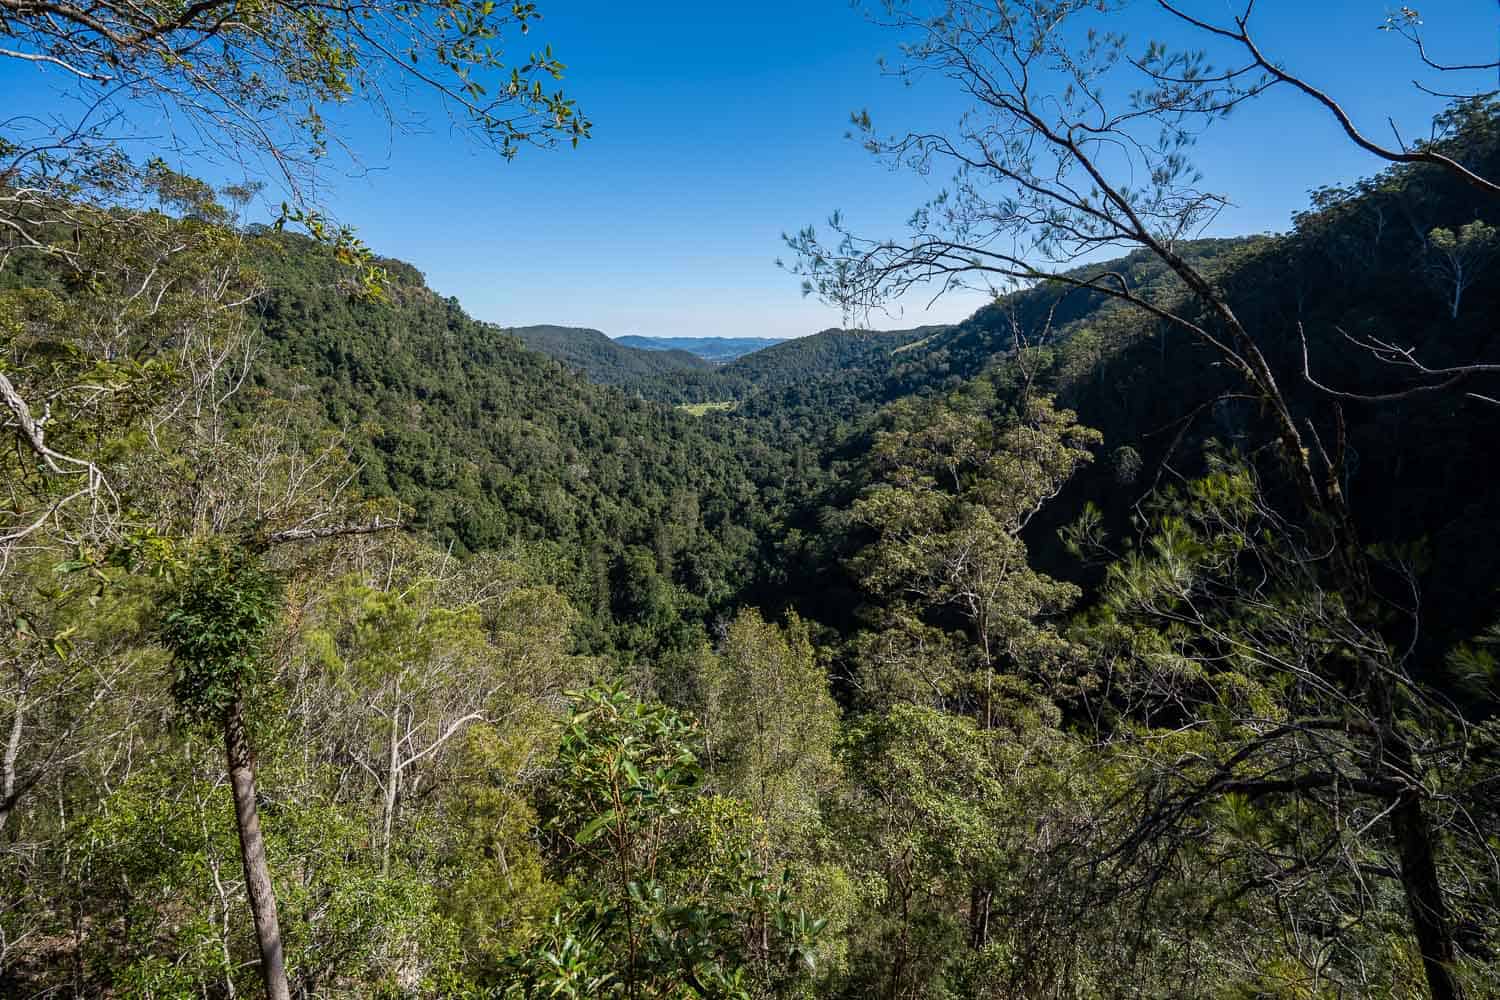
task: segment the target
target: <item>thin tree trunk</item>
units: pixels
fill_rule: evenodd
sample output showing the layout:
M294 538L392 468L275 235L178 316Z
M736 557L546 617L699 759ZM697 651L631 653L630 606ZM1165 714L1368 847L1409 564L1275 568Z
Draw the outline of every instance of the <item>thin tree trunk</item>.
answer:
M1406 794L1391 816L1400 851L1400 873L1410 917L1420 950L1430 992L1434 1000L1462 1000L1463 991L1453 974L1456 952L1447 905L1443 895L1436 867L1431 826L1420 798L1413 794Z
M988 628L987 616L981 613L977 616L977 628L982 649L985 674L984 709L984 730L993 729L993 682L994 672Z
M24 727L26 684L21 684L19 690L9 735L0 766L0 831L4 828L11 812L19 797L16 793L17 775L16 763L18 758Z
M388 775L384 792L381 845L381 875L388 875L395 814L399 792L399 784L402 770L399 752L401 709L399 699L400 688L398 679L396 706L392 715L389 737L388 758Z
M981 950L987 946L989 937L990 915L993 896L993 891L990 887L977 883L971 890L969 922L970 947L975 950Z
M912 890L909 877L910 849L903 857L899 870L891 874L892 883L899 887L901 907L901 928L897 940L895 953L892 957L888 1000L900 1000L910 939L911 922L910 905Z
M1453 924L1437 869L1435 837L1421 792L1410 788L1401 792L1391 814L1392 832L1400 862L1400 877L1412 931L1417 941L1432 1000L1463 1000L1463 990L1453 973L1457 952ZM1367 698L1382 721L1372 773L1393 771L1402 775L1420 774L1412 749L1398 723L1396 689L1377 664L1362 664L1367 673Z
M254 756L244 724L242 703L237 699L225 714L224 728L227 763L233 795L247 891L261 958L261 968L267 1000L290 1000L279 920L256 803Z

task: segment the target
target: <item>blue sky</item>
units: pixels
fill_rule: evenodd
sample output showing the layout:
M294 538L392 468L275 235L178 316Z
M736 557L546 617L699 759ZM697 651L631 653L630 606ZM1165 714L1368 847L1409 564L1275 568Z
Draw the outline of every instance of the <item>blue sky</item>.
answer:
M775 266L783 232L823 220L836 208L870 234L895 233L910 210L938 190L942 180L890 172L844 137L849 111L867 107L884 131L951 125L962 106L942 84L909 89L880 75L876 58L894 54L896 39L839 0L624 4L587 0L538 0L545 17L530 41L550 43L569 67L565 87L595 122L594 137L576 150L528 151L509 164L451 132L436 108L429 132L393 134L372 117L345 111L344 130L361 152L363 172L330 172L326 196L335 217L355 225L373 249L415 263L439 292L456 296L475 317L508 325L554 323L597 327L611 334L795 336L842 323L838 312L801 296L797 280ZM1381 165L1345 140L1327 113L1289 92L1270 95L1211 131L1196 153L1209 188L1229 194L1235 203L1214 228L1224 234L1286 229L1310 188L1371 173ZM1259 0L1256 17L1267 50L1343 100L1360 125L1386 139L1390 115L1408 136L1423 134L1436 102L1412 90L1417 63L1399 38L1375 30L1392 5L1361 0ZM1496 0L1429 0L1424 31L1432 49L1458 62L1491 60L1497 43ZM903 326L960 319L983 301L972 293L928 305L918 298L876 325ZM14 108L47 100L40 73L0 65L0 103ZM1121 20L1139 44L1164 34L1144 1ZM1221 19L1227 0L1184 0L1190 8Z

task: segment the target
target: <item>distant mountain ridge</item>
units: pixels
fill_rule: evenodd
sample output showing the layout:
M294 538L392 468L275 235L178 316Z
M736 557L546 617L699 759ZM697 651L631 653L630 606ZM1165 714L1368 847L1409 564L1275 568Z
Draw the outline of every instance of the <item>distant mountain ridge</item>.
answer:
M782 343L784 338L740 337L650 337L635 335L626 335L614 339L614 343L641 350L665 352L682 351L714 363L724 364L751 353Z
M590 381L612 385L653 401L675 405L731 404L738 419L790 418L793 413L800 432L817 441L903 397L948 392L1025 344L1056 350L1080 330L1098 332L1124 321L1116 315L1127 310L1108 295L1046 283L1011 293L955 324L932 324L900 330L829 329L795 338L662 338L623 336L612 340L596 330L548 326L508 329L528 346L578 368ZM1153 256L1140 251L1107 263L1086 265L1074 273L1085 274L1106 267L1121 274L1135 291L1147 298L1177 294L1170 270ZM1199 267L1213 272L1239 252L1260 242L1258 238L1208 238L1185 243L1183 249ZM718 356L692 353L726 344ZM729 352L752 345L762 346L730 359Z
M581 372L591 381L600 384L622 386L647 377L711 371L714 366L711 362L683 350L644 350L621 344L595 329L545 325L498 328L501 332L517 338L529 348L552 357Z

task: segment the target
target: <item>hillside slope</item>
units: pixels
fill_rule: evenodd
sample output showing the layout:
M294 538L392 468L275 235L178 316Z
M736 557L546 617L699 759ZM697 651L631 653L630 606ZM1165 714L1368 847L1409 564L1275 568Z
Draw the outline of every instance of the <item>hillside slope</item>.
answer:
M847 451L847 437L885 405L906 398L953 392L998 361L1022 348L1057 350L1078 334L1138 323L1134 315L1107 296L1041 284L1008 295L958 324L879 332L830 330L749 355L707 378L720 378L717 388L738 403L731 416L784 445L791 440L817 451L825 464L836 451ZM1140 253L1095 266L1119 272L1143 296L1177 295L1175 280L1159 262ZM1200 240L1184 247L1184 252L1211 274L1251 239Z
M651 337L636 335L626 335L614 339L615 343L641 350L658 351L683 351L708 361L723 364L745 355L782 343L780 338L726 337Z
M533 350L547 355L581 372L593 383L609 385L628 385L641 379L687 371L709 371L714 366L702 358L682 350L644 350L621 344L598 330L550 325L497 328L500 332L516 338Z
M1496 360L1500 347L1494 316L1500 308L1500 271L1491 262L1466 290L1456 317L1428 234L1481 222L1500 223L1494 206L1471 188L1434 167L1398 167L1346 189L1322 191L1287 235L1195 244L1198 265L1219 285L1239 319L1253 332L1300 422L1343 456L1340 474L1363 538L1378 541L1403 569L1382 582L1394 610L1418 594L1427 618L1419 634L1411 635L1408 611L1392 611L1391 641L1413 644L1427 671L1441 672L1443 652L1494 620L1493 566L1500 564L1500 480L1478 474L1500 450L1497 378L1479 373L1450 387L1351 343L1351 337L1400 345L1433 371ZM1271 450L1252 447L1267 438L1265 419L1218 356L1179 329L1096 296L1040 287L1012 296L922 343L820 385L816 396L797 386L747 399L731 416L774 436L801 435L825 467L825 489L809 498L796 526L808 535L858 493L880 434L899 424L919 427L956 395L992 400L997 414L1014 405L1022 389L1051 394L1104 436L1100 456L1030 528L1034 556L1048 571L1090 585L1095 571L1058 543L1057 531L1094 505L1110 539L1130 539L1142 499L1154 489L1203 472L1210 453L1266 463L1267 481L1282 481ZM846 539L790 556L792 567L816 567L799 582L802 613L844 625L859 591L841 566ZM1183 291L1156 260L1137 254L1107 264L1153 296L1180 297ZM1500 172L1500 134L1491 129L1470 134L1460 148L1465 161ZM1321 384L1341 392L1379 396L1419 389L1405 398L1343 398L1310 384L1303 365ZM1188 314L1212 328L1213 316ZM1015 343L1032 347L1018 358Z
M316 435L331 426L345 429L361 468L365 491L399 498L413 510L417 527L460 552L524 544L552 559L554 577L580 605L627 621L650 610L631 607L633 593L644 602L660 586L679 586L705 609L733 594L754 544L753 533L776 497L753 483L749 464L776 461L745 443L735 428L708 428L685 414L590 381L567 365L531 349L524 341L471 318L453 301L432 293L415 269L395 261L383 262L393 277L386 303L353 299L338 287L336 261L310 242L287 236L262 264L271 288L259 307L264 339L249 390L241 394L240 406L255 409L274 399L292 401L305 435Z

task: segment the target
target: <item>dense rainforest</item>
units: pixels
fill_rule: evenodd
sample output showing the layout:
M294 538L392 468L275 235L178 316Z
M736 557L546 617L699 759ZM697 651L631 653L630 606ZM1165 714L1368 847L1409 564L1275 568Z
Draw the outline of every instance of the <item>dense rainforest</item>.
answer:
M101 146L63 159L0 135L0 996L24 998L605 998L674 1000L1484 997L1500 995L1500 547L1500 188L1500 104L1486 95L1451 100L1430 142L1393 152L1368 180L1315 191L1286 233L1203 239L1203 197L1156 146L1152 189L1113 187L1086 145L1035 115L1018 72L981 92L1032 140L982 162L1023 192L1004 201L965 181L914 217L906 242L802 231L786 239L806 289L857 314L919 283L978 273L997 285L993 302L958 324L889 331L836 329L714 357L615 342L594 330L488 325L300 202L270 226L246 221L255 195ZM107 32L81 7L15 17L88 74L140 72L136 86L345 98L348 60L377 58L361 21L270 20L205 83L182 39L246 29L108 4ZM489 66L477 43L534 17L529 9L376 3L460 73ZM571 101L519 83L474 115L496 148L589 135ZM1257 88L1148 53L1150 120L1175 122L1259 96ZM977 74L971 29L991 8L959 2L920 29L919 64ZM982 59L1053 59L1065 12L1043 3L998 24ZM1005 255L983 225L1042 230L1028 259ZM1094 167L1094 196L1060 180L1081 162ZM140 36L109 60L79 37L108 46L130 25ZM1130 135L1139 107L1095 129ZM1079 70L1087 116L1105 105ZM558 76L548 50L524 72Z

